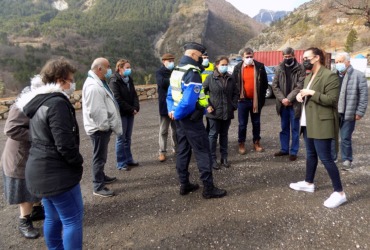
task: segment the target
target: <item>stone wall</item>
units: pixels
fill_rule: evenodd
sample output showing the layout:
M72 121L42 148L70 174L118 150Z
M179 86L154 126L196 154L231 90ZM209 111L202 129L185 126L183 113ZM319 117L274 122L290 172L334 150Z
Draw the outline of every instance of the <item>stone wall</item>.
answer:
M157 90L157 86L156 84L153 84L149 85L136 85L135 88L138 95L140 101L151 99L158 98ZM7 119L8 115L8 112L11 105L15 103L16 97L10 97L8 98L0 98L0 119ZM79 90L73 93L70 98L70 101L76 110L81 109L82 105L81 103L82 101L82 92L83 91Z

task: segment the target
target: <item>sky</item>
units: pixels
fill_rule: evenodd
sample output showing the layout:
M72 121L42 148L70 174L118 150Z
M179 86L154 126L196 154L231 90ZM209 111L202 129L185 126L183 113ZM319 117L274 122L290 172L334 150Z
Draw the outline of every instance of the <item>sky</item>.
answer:
M248 15L252 18L258 14L260 9L264 9L271 10L275 11L280 10L292 11L295 8L306 2L308 2L311 0L257 0L253 1L249 0L226 0L236 7L238 10Z

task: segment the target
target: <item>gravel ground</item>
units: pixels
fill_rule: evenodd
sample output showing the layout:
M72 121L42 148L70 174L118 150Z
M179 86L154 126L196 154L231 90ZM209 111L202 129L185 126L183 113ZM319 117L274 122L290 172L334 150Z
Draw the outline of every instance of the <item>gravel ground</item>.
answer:
M355 168L350 171L341 171L342 180L349 201L344 205L336 209L328 209L323 206L323 202L332 192L331 182L323 166L319 165L315 183L317 187L315 193L305 193L293 191L288 188L289 183L304 180L305 166L305 155L303 139L297 161L291 163L287 157L274 158L273 153L279 149L280 120L276 113L274 99L268 99L262 113L262 143L266 152L258 153L252 151L250 126L248 126L248 135L247 154L242 156L237 154L237 120L233 120L229 133L229 161L233 164L231 168L214 171L214 179L217 186L227 189L229 195L224 198L207 200L202 198L200 190L186 196L180 196L174 157L171 153L165 163L157 162L159 121L156 100L142 102L140 112L135 119L132 148L134 157L141 165L128 172L115 170L114 135L111 140L106 173L110 176L116 176L119 180L109 186L118 194L111 198L101 198L92 195L91 170L91 142L84 132L82 125L82 112L76 111L81 129L81 151L85 159L83 179L81 183L85 208L83 245L85 249L370 249L370 175L369 152L370 118L369 114L358 123L353 138L354 146ZM2 194L0 200L0 249L46 249L44 239L28 240L21 237L17 230L18 207L7 205ZM201 184L194 158L190 164L191 180ZM36 222L35 226L42 229L42 222ZM2 132L5 121L0 121L0 129ZM1 133L0 140L5 143L5 136ZM4 143L0 143L1 151Z

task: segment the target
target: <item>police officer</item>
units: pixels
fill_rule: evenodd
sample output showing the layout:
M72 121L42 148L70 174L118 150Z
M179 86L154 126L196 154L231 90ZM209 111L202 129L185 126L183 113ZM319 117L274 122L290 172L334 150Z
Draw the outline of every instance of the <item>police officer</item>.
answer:
M204 189L202 194L204 198L220 198L226 195L226 190L220 189L214 186L212 172L211 161L212 163L209 145L208 136L203 123L203 116L205 108L208 104L203 92L201 80L202 56L207 49L199 43L191 42L184 45L185 52L178 65L171 74L170 83L167 99L167 105L170 119L175 119L178 144L178 149L176 162L176 166L180 182L180 195L185 195L198 189L200 185L191 183L190 184L188 167L193 149L200 173L200 177L203 182Z

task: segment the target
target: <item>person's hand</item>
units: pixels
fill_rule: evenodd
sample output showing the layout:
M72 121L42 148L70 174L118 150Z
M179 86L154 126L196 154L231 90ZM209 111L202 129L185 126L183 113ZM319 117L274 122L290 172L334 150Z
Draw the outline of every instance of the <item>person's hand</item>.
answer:
M210 113L212 113L214 110L212 106L208 106L207 108L207 112Z
M290 101L286 98L285 97L282 101L282 103L284 106L288 106L292 105Z
M300 93L302 97L302 98L306 96L312 96L316 93L315 92L314 90L306 89L302 89L301 91L300 89Z
M355 115L355 120L361 120L362 117L359 115Z
M172 120L174 120L174 111L172 111L168 113L169 118Z
M136 115L138 113L135 109L133 112L133 115Z
M301 103L303 102L303 99L301 93L298 93L296 97L296 100Z

